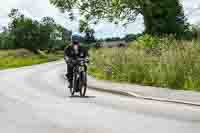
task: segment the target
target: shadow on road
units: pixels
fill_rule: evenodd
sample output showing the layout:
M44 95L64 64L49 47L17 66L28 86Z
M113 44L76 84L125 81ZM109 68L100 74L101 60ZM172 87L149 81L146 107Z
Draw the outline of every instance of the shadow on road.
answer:
M68 96L71 98L96 98L96 96L82 96L77 95L73 96Z

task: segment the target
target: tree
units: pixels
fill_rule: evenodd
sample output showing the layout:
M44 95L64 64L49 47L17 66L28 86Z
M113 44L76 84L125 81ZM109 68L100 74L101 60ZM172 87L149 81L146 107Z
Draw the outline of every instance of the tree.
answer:
M12 10L11 8L10 14L9 12L8 16L13 19L17 18L22 15L19 11L20 10L13 8Z
M119 41L123 40L119 37L113 37L109 38L106 38L105 41L109 42L112 41L110 42L115 41Z
M200 25L198 24L196 25L191 25L191 32L192 38L198 40L199 42L200 38Z
M10 19L11 17L11 21L9 24L9 29L10 35L13 40L13 42L17 49L18 48L25 48L30 50L34 52L38 52L36 51L41 47L40 44L40 27L39 22L35 21L34 21L31 19L26 17L22 14L16 9L12 9L10 14L9 15Z
M86 29L85 34L85 42L87 43L91 43L95 42L95 36L94 35L95 31L92 29Z
M69 43L67 42L71 41L71 39L72 31L69 30L60 25L58 25L57 23L56 28L61 34L62 32L62 39L64 42L65 43Z
M51 17L43 17L41 21L42 24L47 25L52 27L56 25L55 20Z
M48 50L51 52L56 49L64 49L64 46L65 48L67 42L69 42L71 35L71 31L68 30L60 25L56 24L56 23L53 18L49 17L43 17L40 22L32 19L25 16L17 9L12 9L10 13L9 12L10 22L7 28L3 28L3 32L1 33L0 34L0 48L5 49L25 48L32 51L36 53L40 50Z
M130 42L136 40L136 35L134 34L127 34L124 38L124 39L126 42Z
M51 39L51 35L53 34L55 29L56 29L56 24L53 18L49 17L43 17L40 23L40 44L42 49L48 49L49 51L50 52L53 47L54 43L54 40Z
M162 1L156 0L151 0L151 1L149 4L147 3L143 5L142 9L144 20L144 21L146 28L146 33L155 34L159 35L164 33L165 34L177 34L178 36L184 34L185 30L187 30L186 18L185 18L182 6L179 2L179 0L165 0L161 2Z
M65 11L67 11L71 13L69 14L73 14L73 10L71 9L77 8L79 9L82 20L81 21L82 25L87 26L89 22L90 23L94 23L95 24L100 20L104 19L108 20L117 24L119 21L126 25L127 24L132 22L136 19L139 14L140 14L144 17L145 32L151 34L167 34L171 33L176 34L181 34L184 32L185 28L187 28L185 24L185 19L183 11L182 6L179 1L179 0L148 0L50 0L50 2L64 12ZM73 16L72 19L74 18Z

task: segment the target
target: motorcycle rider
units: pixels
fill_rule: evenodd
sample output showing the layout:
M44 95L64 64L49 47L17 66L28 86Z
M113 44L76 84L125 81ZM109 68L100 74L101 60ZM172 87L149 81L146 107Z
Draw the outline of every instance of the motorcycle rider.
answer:
M71 45L69 45L66 49L65 47L64 53L64 57L65 61L67 64L67 74L65 76L67 77L69 84L69 88L72 88L73 76L73 71L74 63L72 63L76 61L76 59L81 58L88 58L89 54L88 56L88 50L82 46L80 44L81 36L77 34L74 35L72 35L71 40Z

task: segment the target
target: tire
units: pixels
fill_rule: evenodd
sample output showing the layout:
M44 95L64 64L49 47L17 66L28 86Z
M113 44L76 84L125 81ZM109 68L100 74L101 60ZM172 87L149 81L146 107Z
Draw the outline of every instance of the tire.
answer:
M83 72L82 74L81 72L81 77L79 81L79 82L80 96L84 97L86 95L87 87L87 76L85 72Z
M74 74L73 77L72 88L70 88L71 97L72 95L73 97L75 93L75 89L74 89L76 86L76 74Z
M71 88L70 89L71 96L74 96L75 91L74 91L73 87Z

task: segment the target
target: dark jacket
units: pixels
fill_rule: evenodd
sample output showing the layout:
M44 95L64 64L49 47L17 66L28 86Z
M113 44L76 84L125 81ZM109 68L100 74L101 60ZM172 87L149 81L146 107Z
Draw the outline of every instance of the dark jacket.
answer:
M72 59L80 58L84 58L88 56L89 56L88 51L87 49L81 46L80 45L78 51L77 55L73 47L74 46L68 46L70 47L65 48L64 52L64 56L67 56L69 58L74 58Z

